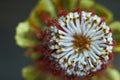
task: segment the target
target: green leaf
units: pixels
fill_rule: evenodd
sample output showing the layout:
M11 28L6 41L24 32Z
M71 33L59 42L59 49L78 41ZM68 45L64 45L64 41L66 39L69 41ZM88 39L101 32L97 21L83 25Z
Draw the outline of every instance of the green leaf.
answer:
M71 10L75 8L77 4L78 0L61 0L61 1L63 5L64 9L69 10Z
M22 71L22 75L25 80L36 80L39 75L40 75L40 71L34 70L36 69L32 66L27 66L23 68Z
M30 56L31 58L35 60L36 59L37 59L41 56L40 53L32 53Z
M48 12L48 15L49 13L52 18L56 17L55 7L54 6L52 2L50 1L52 0L39 0L38 5L37 4L36 9L39 11L43 11Z
M37 43L37 39L35 39L33 35L31 33L31 27L28 22L22 22L20 23L19 23L16 29L16 33L15 38L17 45L18 45L24 48L27 47L31 46Z
M114 48L113 49L114 52L120 52L120 21L116 21L112 23L109 25L112 29L113 31L113 38L116 42L116 44Z
M109 78L110 76L110 80L120 80L120 72L118 70L111 68L107 68L106 72L108 76Z
M110 23L113 19L113 15L111 11L104 6L99 4L95 4L94 8L96 12L96 14L100 16L105 18L107 23Z
M94 0L80 0L80 4L79 2L81 8L84 10L92 8L95 4Z

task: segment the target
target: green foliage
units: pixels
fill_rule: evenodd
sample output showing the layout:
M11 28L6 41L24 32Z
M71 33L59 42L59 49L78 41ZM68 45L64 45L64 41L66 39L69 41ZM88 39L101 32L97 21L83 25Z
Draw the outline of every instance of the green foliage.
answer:
M55 7L54 7L52 2L50 1L52 0L39 0L38 4L36 8L36 9L40 11L44 11L48 13L52 18L56 17Z
M95 4L94 8L96 12L96 14L100 16L105 18L107 23L110 23L113 19L113 13L108 9L104 6L99 4Z
M111 80L120 80L120 72L118 70L111 68L107 68L106 72L108 76L110 79Z
M26 47L32 46L33 45L37 43L37 40L33 37L31 33L31 29L29 23L27 22L23 22L19 23L16 29L16 33L15 38L17 45L18 45L25 48Z
M88 9L92 8L95 4L94 0L80 0L80 4L79 2L81 8L85 10Z
M36 80L36 78L40 75L40 71L34 70L36 69L32 66L26 66L28 67L24 67L22 70L22 76L27 80Z
M113 31L113 37L116 42L116 44L113 50L115 51L113 52L120 52L120 21L116 21L112 23L109 25L112 29Z

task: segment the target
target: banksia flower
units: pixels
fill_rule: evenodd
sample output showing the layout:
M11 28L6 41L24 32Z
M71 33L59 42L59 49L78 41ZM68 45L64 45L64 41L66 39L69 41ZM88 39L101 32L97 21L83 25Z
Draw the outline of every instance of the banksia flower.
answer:
M51 53L50 57L51 55L50 59L54 59L65 72L66 75L68 75L85 76L92 73L94 73L100 70L111 60L112 54L112 50L114 43L112 37L112 35L111 30L101 18L91 12L87 12L79 10L71 12L69 12L64 15L63 13L60 17L59 17L56 25L54 25L50 26L50 36L48 45L50 49L55 50Z
M20 23L17 28L16 39L18 45L22 47L26 47L29 48L27 52L26 51L26 55L31 57L33 59L32 66L25 67L23 70L23 77L27 79L38 80L46 80L47 76L51 79L48 80L64 79L65 80L78 80L78 78L82 80L85 79L91 79L96 80L97 77L90 78L94 75L96 75L100 72L103 71L112 59L113 56L112 51L113 47L115 43L113 38L112 37L112 32L111 28L107 25L112 19L112 15L109 10L108 10L102 6L97 4L97 6L93 0L75 0L67 0L63 1L59 0L58 1L54 0L48 1L50 0L42 0L38 3L38 7L35 8L26 22ZM108 74L113 69L109 69L106 73ZM51 7L47 8L43 8L48 5ZM69 4L67 7L66 4L64 4L68 2ZM21 31L20 30L20 29L24 29L26 26L25 30ZM63 4L62 5L61 7L59 3ZM78 8L81 6L82 9ZM85 9L90 8L90 10ZM96 10L91 10L92 8ZM89 5L88 3L90 1ZM41 76L44 75L46 76Z
M37 34L34 34L40 39L44 42L38 45L34 46L34 50L39 52L43 54L42 59L41 57L39 61L41 62L40 66L46 70L47 70L54 74L55 75L72 77L71 76L77 77L81 77L90 76L104 69L112 57L112 50L114 43L113 39L112 38L112 34L111 30L106 24L103 19L99 17L95 14L92 12L84 11L82 11L79 9L69 12L67 11L60 11L58 19L54 20L50 19L48 19L47 24L49 27L43 31L39 31L41 35L37 36L38 32Z
M64 71L65 75L72 76L70 75L79 76L86 76L88 75L96 72L103 69L106 64L111 60L112 54L112 50L114 43L112 37L112 35L111 30L101 18L91 12L81 11L82 10L77 10L75 11L70 12L63 14L67 11L62 12L61 16L58 19L55 24L51 25L49 28L49 35L50 37L48 39L48 46L52 51L49 58L51 60L53 60L58 63L58 66Z

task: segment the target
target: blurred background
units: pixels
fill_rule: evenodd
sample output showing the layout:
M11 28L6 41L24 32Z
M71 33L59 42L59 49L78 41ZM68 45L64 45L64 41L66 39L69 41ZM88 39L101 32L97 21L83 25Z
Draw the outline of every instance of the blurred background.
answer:
M33 9L36 4L38 0L0 0L0 80L24 80L21 75L21 71L22 67L26 66L28 64L29 60L29 59L26 58L23 53L24 53L25 49L23 49L17 46L14 39L15 31L16 25L17 27L18 22L24 21L29 15L30 11ZM100 3L110 9L114 14L114 19L116 20L120 20L120 0L94 0L99 3ZM117 58L120 58L120 55L117 55L114 57L118 59L113 60L113 65L114 63L116 68L117 67L120 71L120 59Z

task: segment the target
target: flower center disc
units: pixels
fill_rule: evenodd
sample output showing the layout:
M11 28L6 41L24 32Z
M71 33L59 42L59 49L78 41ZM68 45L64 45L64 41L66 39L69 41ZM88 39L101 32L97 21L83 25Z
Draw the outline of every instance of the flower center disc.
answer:
M81 35L77 34L76 34L74 35L73 36L74 39L73 44L74 48L77 54L78 53L79 53L86 49L88 50L89 48L90 42L90 38L86 37L82 34Z

